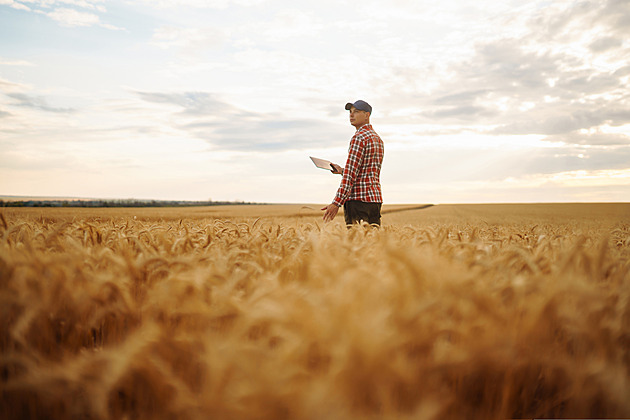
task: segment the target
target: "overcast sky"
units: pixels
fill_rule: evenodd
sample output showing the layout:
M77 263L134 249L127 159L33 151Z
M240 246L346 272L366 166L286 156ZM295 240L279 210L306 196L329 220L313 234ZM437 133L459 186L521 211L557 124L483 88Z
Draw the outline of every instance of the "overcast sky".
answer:
M317 0L0 0L0 195L248 201L298 203L330 203L341 178L313 166L308 155L345 163L348 142L354 132L343 105L362 98L374 106L371 122L386 144L381 178L385 203L630 201L630 1L498 0Z

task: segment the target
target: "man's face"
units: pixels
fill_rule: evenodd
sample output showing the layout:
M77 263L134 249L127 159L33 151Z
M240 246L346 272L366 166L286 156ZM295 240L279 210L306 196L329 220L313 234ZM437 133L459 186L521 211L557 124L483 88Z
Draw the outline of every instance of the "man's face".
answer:
M369 119L370 113L365 111L359 110L352 106L349 112L349 116L351 125L352 125L356 128L358 128L365 124L369 123Z

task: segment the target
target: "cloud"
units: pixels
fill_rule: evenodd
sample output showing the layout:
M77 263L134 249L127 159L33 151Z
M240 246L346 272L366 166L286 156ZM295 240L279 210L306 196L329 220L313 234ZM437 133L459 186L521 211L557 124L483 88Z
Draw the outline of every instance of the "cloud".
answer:
M232 5L247 7L249 7L264 3L269 0L135 0L136 3L147 5L163 9L184 7L185 8L210 9L225 9Z
M112 30L121 30L123 29L107 23L102 23L99 16L95 13L105 13L106 9L104 5L105 0L22 0L18 1L10 0L0 0L0 5L5 4L17 9L45 15L63 26L70 27L83 27L98 26ZM89 9L91 12L84 11Z
M24 60L1 60L0 58L0 65L3 66L26 66L24 67L34 66L34 64L28 61Z
M64 26L74 27L72 26L91 26L99 23L99 17L93 13L80 12L74 9L64 8L58 8L46 15Z
M0 5L6 5L18 10L30 11L31 9L25 5L21 3L11 0L0 0Z
M523 157L521 162L523 174L551 174L561 172L584 170L588 171L607 170L617 170L628 169L628 162L630 162L630 148L626 144L625 147L582 147L541 149L529 156ZM516 161L514 165L520 165Z
M0 90L4 92L17 91L24 89L23 85L6 80L0 78Z
M544 116L545 112L537 111L529 113L523 113L517 122L509 123L490 131L495 134L511 134L518 135L535 134L556 135L563 134L570 135L580 129L590 129L604 125L619 126L630 123L630 107L618 107L613 104L607 104L591 110L589 106L566 106L566 113L563 114L561 109L556 111L549 111L552 115L548 117Z
M254 20L248 19L246 23L248 31L240 31L218 24L198 27L163 25L156 29L153 36L154 44L163 48L176 47L189 49L196 48L218 47L228 41L240 48L251 48L260 47L268 52L273 47L285 41L293 41L298 38L303 40L308 37L316 39L324 29L324 25L308 13L293 9L285 9L276 13L268 19L263 18ZM204 3L202 7L219 8L220 4ZM232 7L239 3L231 3Z
M459 106L450 106L435 108L429 111L423 112L420 115L430 120L439 120L444 122L442 123L448 123L448 120L453 120L461 122L466 121L471 122L478 121L480 117L490 117L498 114L496 111L491 109L480 106L468 105L463 105Z
M614 75L620 77L622 77L630 75L630 65L622 67L621 67L614 72Z
M57 0L56 3L71 5L88 9L95 10L102 12L106 12L106 8L102 5L105 3L105 0Z
M340 139L344 141L347 134L340 130L340 126L324 121L285 118L278 114L250 111L239 108L219 99L216 95L206 92L188 92L172 93L150 92L136 92L143 101L174 106L172 117L171 127L184 131L195 137L206 141L218 150L262 152L273 152L291 150L303 150L337 145Z
M396 112L390 112L387 121L391 123L429 124L443 127L433 132L451 133L457 126L462 133L470 130L498 135L516 135L543 134L550 141L561 141L568 144L617 144L624 141L624 137L605 134L582 135L583 130L599 130L605 126L622 126L630 123L630 96L627 90L629 82L630 68L627 64L628 50L623 41L627 31L619 22L626 22L630 13L630 2L610 0L605 2L554 3L548 7L542 8L527 21L524 31L516 31L517 36L499 37L478 42L469 56L442 66L425 65L421 67L398 68L387 81L391 94L382 100L395 110L406 109L407 118L396 117ZM414 72L417 81L438 80L431 88L422 90L418 84L414 86Z
M618 34L622 39L630 23L630 3L624 0L606 0L600 1L590 0L575 2L560 2L556 5L552 3L547 7L541 9L538 14L529 23L532 35L542 40L558 40L562 42L568 39L580 39L575 37L576 34L601 33Z
M186 115L210 117L216 115L220 115L225 117L229 115L236 116L241 112L227 103L220 100L213 94L206 92L193 92L171 93L149 92L136 92L142 100L149 102L175 105L183 109L182 113Z
M220 46L227 38L226 34L216 28L178 27L170 25L163 25L155 30L153 37L153 44L161 48L168 48L175 47L179 48L190 49L193 54L198 54L200 49L212 46Z
M542 139L548 142L559 142L568 144L581 145L613 146L623 145L626 146L630 146L630 135L618 133L613 133L597 132L591 133L572 132L565 134L548 136Z
M623 45L623 40L620 38L610 36L606 36L597 39L589 45L590 50L595 53L601 53L611 49L619 47Z
M609 25L613 30L622 32L620 34L626 33L627 29L630 25L630 4L625 0L608 0L602 9L602 13L597 17Z
M10 0L0 0L0 4L13 4L17 4L26 10L31 10L30 8L24 5L24 3L29 4L33 8L39 8L44 9L53 7L57 5L67 5L96 10L103 12L105 11L105 7L103 5L106 0L20 0L16 1Z
M3 118L11 116L11 113L1 110L0 111L0 118Z
M534 175L539 176L571 171L630 170L627 165L630 160L630 148L627 144L618 146L564 145L544 148L532 147L515 150L497 149L482 149L464 145L447 152L437 149L409 151L391 150L386 153L384 168L388 176L395 176L403 179L413 172L413 177L410 182L452 182L464 180L473 181L497 181L511 178L518 179ZM395 168L385 164L390 159L395 159L398 164Z
M336 145L324 139L330 139L330 130L326 130L326 124L311 120L285 119L260 115L259 116L232 120L225 120L218 122L195 123L185 125L181 127L190 132L196 137L209 141L216 149L238 151L263 152L274 152L290 150L304 150ZM340 135L338 138L343 139Z
M31 108L48 112L57 113L71 113L75 111L74 109L70 108L66 108L50 106L45 98L41 96L32 96L21 93L8 93L7 96L17 101L13 103L14 106Z
M433 100L433 103L437 105L441 105L445 104L448 105L461 103L463 101L469 102L474 101L477 97L485 95L491 92L488 90L484 90L476 89L474 90L468 90L460 92L450 93L446 95L437 98Z

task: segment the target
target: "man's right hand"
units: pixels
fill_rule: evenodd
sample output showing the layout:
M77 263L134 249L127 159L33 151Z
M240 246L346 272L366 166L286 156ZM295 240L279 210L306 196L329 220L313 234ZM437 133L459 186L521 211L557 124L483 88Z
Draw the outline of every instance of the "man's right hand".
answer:
M323 219L325 222L329 222L333 220L337 214L339 209L336 205L331 203L327 206L324 207L320 210L324 211Z
M331 165L333 168L334 169L330 171L334 174L343 174L343 172L344 168L337 164L333 163L331 163Z

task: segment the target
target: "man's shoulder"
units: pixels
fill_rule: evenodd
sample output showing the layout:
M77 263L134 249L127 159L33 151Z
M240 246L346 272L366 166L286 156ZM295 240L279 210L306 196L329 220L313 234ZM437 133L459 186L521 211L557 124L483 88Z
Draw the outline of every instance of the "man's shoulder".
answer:
M358 139L363 140L377 139L382 141L380 137L376 131L374 129L371 124L366 124L358 130L357 131L355 135Z
M371 124L365 124L356 131L355 136L372 135L378 135Z

